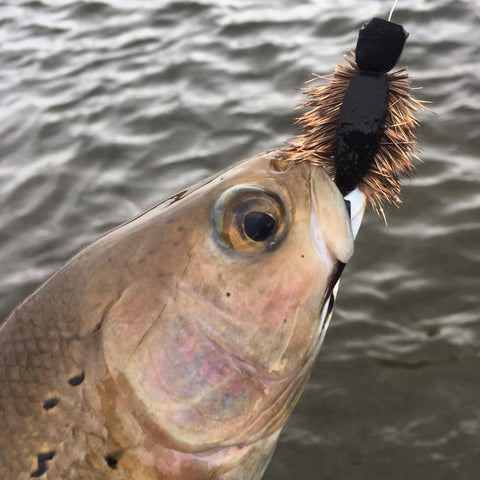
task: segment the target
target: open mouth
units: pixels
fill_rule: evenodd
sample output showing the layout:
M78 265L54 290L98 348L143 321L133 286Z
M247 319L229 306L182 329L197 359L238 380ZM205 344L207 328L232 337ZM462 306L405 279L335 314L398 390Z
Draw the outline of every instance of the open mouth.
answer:
M320 315L320 321L316 336L315 346L315 350L318 350L322 344L331 319L333 309L339 286L341 275L345 266L340 260L336 262L331 262L330 274L325 292L323 304ZM356 237L360 228L366 205L366 200L363 194L357 188L344 197L348 213L349 213L352 232L354 239ZM325 257L325 242L321 239L314 237L314 242L318 253L322 253ZM312 223L316 221L315 215L312 215ZM318 246L319 242L322 247L320 250ZM316 231L312 227L312 233Z

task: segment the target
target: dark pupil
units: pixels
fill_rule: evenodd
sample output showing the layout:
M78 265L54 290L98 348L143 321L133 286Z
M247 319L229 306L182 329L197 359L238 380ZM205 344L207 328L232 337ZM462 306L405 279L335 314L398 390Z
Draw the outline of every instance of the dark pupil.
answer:
M246 235L250 238L255 241L263 241L267 239L271 234L275 227L275 219L271 216L263 212L257 211L252 211L247 214L244 218L244 228Z

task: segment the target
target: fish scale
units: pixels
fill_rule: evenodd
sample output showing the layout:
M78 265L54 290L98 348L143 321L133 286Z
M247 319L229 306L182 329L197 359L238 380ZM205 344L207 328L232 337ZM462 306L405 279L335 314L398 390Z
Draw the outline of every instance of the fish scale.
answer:
M8 433L9 449L0 448L0 468L1 478L19 478L15 475L33 475L38 469L38 456L52 452L56 452L51 460L46 460L47 464L55 459L56 465L61 465L60 452L69 449L69 430L63 426L79 425L78 432L85 425L91 424L94 416L91 410L82 411L84 403L81 386L71 387L68 382L72 372L78 372L79 368L74 360L74 356L83 356L85 352L79 352L78 343L72 349L72 340L65 339L68 325L74 325L73 321L67 322L68 315L54 315L58 308L57 295L51 293L64 280L61 272L46 284L45 289L40 290L14 313L15 323L7 322L1 330L0 345L2 350L0 376L0 412L3 412L2 422ZM48 410L44 408L45 401L58 397L58 403ZM78 447L79 436L73 440ZM65 464L67 468L71 461L70 457ZM68 288L64 288L68 299Z

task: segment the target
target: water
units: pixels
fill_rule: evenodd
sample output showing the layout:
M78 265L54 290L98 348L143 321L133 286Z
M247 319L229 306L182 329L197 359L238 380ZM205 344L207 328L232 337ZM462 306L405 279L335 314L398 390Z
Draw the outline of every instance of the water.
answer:
M36 1L0 0L0 318L4 318L13 307L81 247L167 195L249 155L280 146L295 134L293 109L300 99L299 87L315 73L330 73L345 51L354 47L359 26L374 15L386 17L393 2L343 0L334 2L306 0L206 0L145 2L140 0L106 1ZM286 428L265 479L476 479L480 461L480 158L479 112L480 108L480 7L478 1L430 0L400 0L392 18L411 32L402 60L410 69L415 85L424 87L417 95L433 102L434 115L423 114L419 139L423 161L416 178L404 182L404 209L388 211L388 228L370 212L359 235L354 258L344 274L334 319L311 381Z

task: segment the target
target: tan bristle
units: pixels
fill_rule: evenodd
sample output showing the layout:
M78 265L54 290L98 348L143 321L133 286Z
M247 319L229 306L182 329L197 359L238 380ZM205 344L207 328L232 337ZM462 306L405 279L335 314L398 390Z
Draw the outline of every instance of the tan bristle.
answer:
M419 124L413 113L419 109L426 109L425 103L411 97L409 77L405 67L395 72L386 74L388 85L388 102L385 126L377 152L372 163L358 186L377 213L384 216L383 207L386 202L397 206L401 205L400 190L399 174L412 174L414 170L412 158L419 159L413 153L416 146L415 129ZM287 150L288 160L297 162L307 161L322 165L333 178L335 174L335 139L342 101L350 81L359 71L352 53L352 56L344 55L346 62L338 65L332 75L315 77L314 79L326 79L330 81L325 85L305 88L309 99L297 108L308 109L296 120L302 129L302 133L290 142Z

